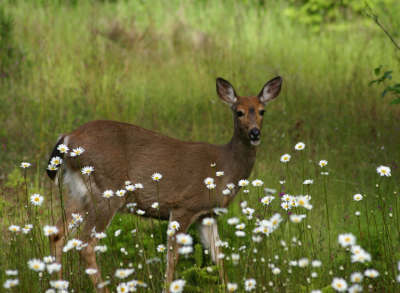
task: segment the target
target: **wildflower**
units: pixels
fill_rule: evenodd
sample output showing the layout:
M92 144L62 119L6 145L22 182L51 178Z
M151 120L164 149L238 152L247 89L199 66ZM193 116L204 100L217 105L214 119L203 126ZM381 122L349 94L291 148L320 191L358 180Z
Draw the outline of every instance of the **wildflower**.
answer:
M298 264L298 262L294 260L295 261L289 261L289 265L292 266L297 266Z
M193 252L193 247L191 246L183 246L179 248L178 251L179 254L187 255Z
M173 231L178 230L179 230L180 224L176 221L171 221L169 224L169 228L175 230Z
M294 223L300 223L302 221L303 217L300 215L299 215L294 214L290 215L290 220Z
M318 276L319 275L315 272L312 272L311 275L312 278L317 278Z
M85 150L81 147L76 148L78 149L73 149L73 152L70 153L71 157L80 156Z
M182 233L181 233L177 235L176 238L177 243L180 243L184 245L192 245L193 241L193 239L190 235Z
M99 252L103 253L107 251L107 249L108 249L106 245L98 245L93 248L95 252Z
M68 241L67 246L69 246L73 248L81 247L80 246L84 243L81 240L77 239L72 239Z
M248 185L249 183L249 181L247 180L243 179L239 181L238 185L244 187Z
M209 177L204 180L205 185L209 185L214 183L214 179Z
M356 216L360 216L362 214L358 211L356 211L355 214Z
M230 225L234 225L238 224L240 220L238 218L234 217L233 218L229 218L227 221L228 224Z
M272 273L275 275L277 275L281 273L281 270L279 268L275 267L274 269L273 267Z
M316 267L321 267L322 263L320 260L313 260L311 263L312 267L318 268Z
M39 206L44 202L44 197L39 194L33 194L30 198L31 203L34 205Z
M44 233L45 236L49 236L53 234L57 234L59 231L59 229L55 226L51 226L45 225L47 226L43 227Z
M360 253L351 255L351 262L354 263L356 262L363 263L367 261L371 261L371 255L365 251L363 249Z
M292 196L288 194L286 194L282 196L282 200L284 201L288 201L287 202L295 200L296 199Z
M83 167L82 170L82 174L85 175L85 174L89 176L91 173L92 172L94 171L94 167L90 166L85 166L87 167Z
M327 172L321 172L321 175L325 175L326 176L330 174Z
M157 251L160 252L164 252L166 250L166 246L162 244L161 244L157 246Z
M300 142L296 144L295 147L296 150L303 150L305 148L305 144L302 142Z
M229 292L234 292L238 289L238 285L235 283L229 283L228 281L227 286L228 293Z
M33 270L38 272L40 271L44 271L45 267L45 263L38 259L33 259L28 261L29 268Z
M128 180L129 181L125 181L125 186L131 185L132 183L132 182Z
M256 288L256 280L254 279L249 279L245 281L245 291L251 291Z
M3 286L5 289L10 289L18 285L19 285L19 279L7 279L5 283L4 282Z
M53 171L57 171L58 169L58 167L57 166L53 164L49 164L47 168L48 170Z
M303 183L304 185L308 185L313 184L313 180L309 179L305 180Z
M303 268L307 266L308 266L309 262L310 261L306 258L301 258L303 259L299 259L298 264L298 266Z
M297 204L304 207L308 205L309 205L309 201L307 197L303 196L299 196L296 198L296 202L299 203Z
M228 189L226 189L221 192L225 195L229 195L230 194L230 190Z
M116 232L115 230L115 237L117 237L121 234L121 230L119 228Z
M224 172L222 171L217 171L216 174L217 177L220 177L224 175Z
M151 206L152 208L157 209L159 207L159 203L158 202L154 202Z
M58 144L57 150L61 151L59 152L62 153L67 153L69 149L65 144L60 144L59 146Z
M143 189L144 188L142 184L140 183L136 183L135 186L136 189Z
M137 214L142 215L146 214L145 213L145 211L138 209L137 212Z
M284 155L280 158L281 162L285 162L283 163L289 162L289 161L291 157L289 154L286 154Z
M285 180L283 180L281 181L278 182L282 185L285 184Z
M50 285L54 288L59 289L67 289L69 285L69 282L64 280L58 280L56 281L50 281Z
M111 190L107 190L103 192L103 197L105 198L109 198L113 196L114 194L115 193Z
M355 293L362 292L363 289L361 285L357 284L353 284L352 286L348 288L348 292L351 293Z
M85 271L86 274L91 275L96 274L97 273L97 269L91 268L87 268Z
M134 269L117 269L115 275L118 278L122 279L127 277L131 275L134 271Z
M350 245L354 245L356 242L356 238L353 234L349 233L345 234L339 234L338 239L339 244L343 247L346 247Z
M244 191L243 189L243 193L249 193L250 191L245 189Z
M103 239L107 237L107 235L103 232L99 232L101 233L95 233L95 237L99 239Z
M61 270L61 264L55 263L51 263L53 264L48 264L46 267L47 270L49 274L52 274L53 272L57 272Z
M20 167L26 169L24 168L28 168L32 165L28 162L22 162Z
M134 191L135 190L135 186L133 185L128 185L124 188L126 188L126 190L130 191Z
M207 188L211 190L215 188L217 186L213 183L208 185L207 184Z
M227 184L228 189L232 190L233 188L234 190L235 184L234 183L231 183Z
M288 210L292 207L291 206L288 202L283 202L282 201L281 206L284 210Z
M116 195L120 197L124 196L126 192L126 191L122 189L117 191L116 190Z
M271 196L266 196L261 199L261 203L264 205L269 205L271 202L275 197Z
M262 181L258 179L254 180L253 179L252 184L253 186L258 187L263 185L263 181Z
M242 230L237 230L236 232L235 230L235 235L238 237L244 237L245 236L245 232L241 231Z
M202 220L202 224L206 226L210 226L214 224L215 223L215 219L210 217L207 217Z
M379 176L385 176L390 177L391 175L391 169L388 167L385 166L381 166L377 168L377 173L381 175Z
M334 278L331 284L332 288L339 292L344 292L346 291L348 287L347 283L344 279L340 278Z
M183 292L183 289L185 285L186 281L181 279L179 279L172 282L171 281L170 287L169 289L171 293L179 293Z
M359 272L355 272L351 274L350 279L351 277L351 282L354 283L361 283L363 279L363 274Z
M216 163L212 163L211 166L213 169L216 165Z
M326 166L328 163L326 160L321 160L320 162L319 160L319 165L322 167Z
M152 178L153 180L158 181L162 178L162 175L159 173L154 173L152 176Z
M268 194L272 194L276 193L276 189L266 188L264 188L264 192Z
M215 213L215 214L219 215L228 213L228 210L226 208L222 208L218 207L213 209Z
M375 278L379 276L379 272L377 270L373 269L366 269L364 273L365 276L371 278Z
M355 201L361 201L363 198L364 197L360 194L355 194L353 198L354 198Z
M5 273L7 276L14 276L18 275L18 270L6 270Z
M12 225L8 228L9 230L10 231L15 233L20 231L20 227L16 225Z
M50 162L50 164L56 165L56 166L60 164L62 164L63 160L58 156L54 157L53 157Z
M173 236L175 234L175 230L173 229L168 229L167 232L168 237L169 236Z
M128 283L123 283L125 282L121 283L117 286L117 292L120 293L130 292L130 289L128 285L126 284Z
M284 221L283 220L280 214L277 213L273 215L270 220L273 229L276 229L280 223L280 222Z
M252 216L251 215L253 214L255 210L249 207L245 207L247 208L242 209L242 213L248 215Z

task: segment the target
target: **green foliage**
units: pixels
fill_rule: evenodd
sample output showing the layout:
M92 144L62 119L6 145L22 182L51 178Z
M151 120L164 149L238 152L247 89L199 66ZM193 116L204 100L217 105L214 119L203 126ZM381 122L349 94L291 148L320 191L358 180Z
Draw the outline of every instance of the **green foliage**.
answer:
M195 262L198 268L201 268L203 263L203 252L202 245L199 243L195 245L194 253L195 261Z
M382 99L388 92L396 97L397 98L392 101L391 101L389 105L399 104L400 102L400 83L397 83L392 86L391 86L385 83L389 80L392 80L392 75L393 71L387 71L383 73L383 75L376 79L371 81L368 85L372 85L374 83L381 84L381 82L384 86L384 89L381 95ZM380 75L380 71L382 67L382 65L380 66L374 70L375 75L378 76Z
M21 169L17 167L15 167L8 175L7 180L5 184L6 187L11 187L13 188L19 186L24 180L24 179L21 175ZM29 181L29 179L27 179L27 184Z

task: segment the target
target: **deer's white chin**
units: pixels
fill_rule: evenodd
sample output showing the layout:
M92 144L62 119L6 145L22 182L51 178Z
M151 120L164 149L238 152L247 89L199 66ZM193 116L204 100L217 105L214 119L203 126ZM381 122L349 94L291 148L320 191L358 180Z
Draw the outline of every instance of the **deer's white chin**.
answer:
M260 141L259 140L255 141L252 140L250 141L252 145L256 146L260 144Z

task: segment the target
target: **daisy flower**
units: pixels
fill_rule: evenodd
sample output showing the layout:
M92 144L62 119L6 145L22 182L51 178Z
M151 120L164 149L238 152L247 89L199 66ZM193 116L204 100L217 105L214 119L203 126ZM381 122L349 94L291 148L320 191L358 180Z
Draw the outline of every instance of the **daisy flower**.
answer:
M282 202L281 205L281 207L285 210L289 210L291 207L290 203L286 202Z
M179 279L172 282L171 283L169 289L171 293L179 293L183 292L183 289L185 285L186 281L181 279Z
M71 157L80 156L85 150L81 147L76 148L78 149L73 149L73 152L70 153Z
M133 185L128 185L124 188L126 188L126 190L130 191L134 191L135 190L135 186Z
M20 167L26 169L24 168L28 168L32 165L28 162L22 162Z
M245 281L245 291L251 291L256 288L256 284L257 284L255 279L249 279Z
M281 162L286 163L287 161L288 163L291 157L289 154L286 154L284 155L280 158Z
M140 183L136 183L135 186L136 189L143 189L144 188L142 184Z
M303 150L305 148L305 144L302 142L300 142L296 144L295 147L296 150Z
M299 215L294 214L290 215L290 220L294 223L300 223L303 219L302 215Z
M307 197L303 196L299 196L296 198L296 202L299 203L297 204L304 207L308 205L309 205L309 201Z
M258 179L254 180L253 179L252 184L253 186L258 187L262 185L263 185L263 181L262 181Z
M273 268L272 273L275 275L277 275L281 273L281 271L278 267L274 267L276 268Z
M205 185L209 185L214 183L214 179L209 177L204 180Z
M227 219L227 223L230 225L234 225L238 224L240 220L238 218L235 217Z
M243 179L239 181L238 185L244 187L248 185L249 183L249 181L245 179Z
M379 272L377 270L373 269L366 269L364 273L365 276L371 278L375 278L379 276Z
M228 195L232 192L228 189L226 189L221 192L225 195Z
M152 176L152 178L153 180L158 181L162 178L162 175L159 173L154 173Z
M332 288L339 292L343 292L347 291L348 286L346 281L344 279L340 278L334 278L331 284Z
M339 244L343 247L352 246L350 245L355 245L356 241L356 237L352 234L350 233L346 233L348 234L339 234L338 239Z
M58 151L59 149L60 153L66 153L70 150L69 149L65 144L60 144L57 148Z
M213 209L215 213L215 214L219 215L223 214L227 214L228 212L229 211L225 208L222 208L218 207Z
M146 214L144 213L146 212L140 209L138 209L137 212L137 214L142 215Z
M111 190L107 190L103 192L103 197L105 198L109 198L113 196L114 194L115 193Z
M356 254L352 254L351 257L351 262L354 263L356 262L363 263L367 261L370 262L371 260L371 255L365 251L364 250L360 253Z
M303 183L304 185L308 185L313 184L313 180L309 179L305 180Z
M92 249L96 252L99 252L103 253L107 251L107 249L108 249L106 245L98 245L96 246Z
M179 243L185 245L192 245L193 243L193 238L189 235L187 234L181 233L177 235L176 234L176 239L177 243Z
M359 284L353 284L352 286L348 288L348 292L351 293L358 293L363 291L363 289L361 285Z
M210 217L207 217L202 220L202 224L206 226L211 226L215 223L215 219Z
M178 249L178 253L183 255L187 255L193 252L193 247L191 246L183 246Z
M33 194L30 198L31 203L34 205L39 206L43 203L44 199L40 194Z
M44 271L45 267L45 263L38 259L31 259L33 260L29 260L28 263L29 268L33 270L38 272L40 271Z
M51 263L53 264L48 264L46 267L47 270L49 274L52 274L53 272L57 272L61 270L61 264L55 263Z
M264 192L268 194L272 194L276 193L276 189L266 188L264 188Z
M303 259L299 259L298 264L299 267L303 268L307 266L308 266L309 262L310 261L306 258L301 258Z
M103 232L99 232L101 233L95 233L95 235L94 236L99 239L103 239L107 237L107 235Z
M122 189L117 191L116 190L116 195L120 197L124 196L126 192L126 190Z
M351 274L350 278L352 283L361 283L363 279L363 274L359 272L355 272Z
M49 236L53 234L57 234L59 231L59 229L55 226L51 226L47 225L43 227L44 234L45 236Z
M391 169L389 167L383 166L381 166L377 168L377 173L381 176L385 176L390 177L391 175Z
M7 279L5 283L4 282L3 286L5 289L10 289L18 285L19 285L19 279Z
M91 275L96 274L97 273L97 269L91 268L87 268L85 271L86 274Z
M166 250L166 246L162 244L161 244L157 246L157 251L160 252L164 252Z
M58 169L58 167L57 166L53 164L49 164L47 168L48 170L53 171L57 171Z
M120 293L130 292L130 289L128 285L126 284L128 283L122 283L118 285L117 288L117 292Z
M114 237L118 237L121 233L121 231L119 228L118 230L116 230L114 235L116 236Z
M51 256L45 256L43 259L45 263L51 263L55 261L55 257L50 255Z
M329 163L325 160L323 160L319 161L320 168L321 167L323 167L327 165Z
M353 198L354 198L355 201L361 201L363 198L364 197L360 194L355 194Z
M242 230L237 230L236 232L235 230L235 235L238 237L244 237L245 236L245 232L241 231Z
M234 190L235 184L234 183L231 183L227 184L228 189L232 190L233 188Z
M159 207L159 203L158 202L154 202L151 206L152 208L157 209Z
M81 215L80 214L76 214L72 213L72 216L75 221L79 222L83 222L83 219Z
M176 221L171 221L169 224L169 228L175 230L173 231L178 230L179 230L180 224Z
M236 229L242 230L247 226L243 223L242 223L238 225L237 224Z
M224 172L222 171L217 171L216 174L217 177L220 177L224 175Z
M358 211L356 211L355 214L356 216L360 216L362 214Z
M63 160L58 156L54 157L53 157L50 162L50 164L56 165L56 166L60 164L62 164Z
M122 279L128 277L132 274L133 274L134 270L135 269L117 269L115 273L115 276L118 278Z
M68 281L62 280L58 280L56 281L51 281L49 282L52 287L58 289L68 289L69 283Z
M234 292L238 289L238 285L235 283L229 283L228 281L227 286L228 293L229 292Z
M72 239L68 241L67 246L74 248L80 247L83 243L81 240L77 239Z
M271 196L266 196L261 199L261 203L264 205L269 205L271 202L275 197Z
M270 222L273 228L276 229L283 220L280 214L277 213L275 214L271 217Z
M83 175L87 174L85 175L90 175L92 171L93 172L94 171L94 167L90 166L85 166L87 167L83 167L82 169L82 173Z
M215 188L216 186L216 185L212 183L212 184L207 185L207 188L210 189L210 190Z
M14 276L18 275L18 270L6 270L5 273L7 276Z
M320 260L313 260L311 263L312 267L317 268L317 267L321 267L322 263Z
M16 225L12 225L7 229L10 231L15 233L20 231L20 227Z

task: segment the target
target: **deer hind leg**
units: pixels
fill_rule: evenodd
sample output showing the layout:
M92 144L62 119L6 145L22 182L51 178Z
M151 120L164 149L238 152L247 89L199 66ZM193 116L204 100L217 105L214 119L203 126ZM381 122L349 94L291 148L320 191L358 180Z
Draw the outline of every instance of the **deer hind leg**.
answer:
M202 243L206 248L210 250L212 261L219 266L219 274L222 285L227 283L227 273L224 267L224 262L218 258L218 257L221 252L219 245L217 245L220 240L216 221L212 226L206 226L202 224L202 217L196 221L196 226Z
M176 231L174 236L169 236L167 246L167 260L166 283L165 281L166 288L165 292L169 292L169 284L173 281L174 277L174 271L179 257L178 250L180 246L176 241L176 235L180 233L186 233L188 228L191 223L191 219L187 217L182 216L180 217L172 212L170 218L170 222L177 221L180 225L179 229Z

